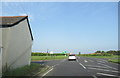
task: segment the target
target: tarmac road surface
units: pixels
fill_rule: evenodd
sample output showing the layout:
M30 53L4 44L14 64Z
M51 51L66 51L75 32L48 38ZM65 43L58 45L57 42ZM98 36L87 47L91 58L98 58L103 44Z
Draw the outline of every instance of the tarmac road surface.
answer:
M45 61L40 62L39 60L39 62L35 62L35 63L39 63L47 65L51 67L51 69L43 74L42 77L45 78L51 78L55 77L54 78L58 77L71 78L77 77L78 78L120 78L120 74L119 76L120 72L119 71L120 65L115 63L107 62L107 60L105 59L85 57L77 57L79 58L75 61L68 61L68 59L59 60Z

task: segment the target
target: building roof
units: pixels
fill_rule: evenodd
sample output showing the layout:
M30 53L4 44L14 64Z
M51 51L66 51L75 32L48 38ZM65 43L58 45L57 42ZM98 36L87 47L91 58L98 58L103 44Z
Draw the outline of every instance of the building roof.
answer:
M32 40L33 40L32 32L30 26L28 19L28 16L0 16L0 28L5 28L14 26L18 24L22 21L26 19L27 19L28 25L30 32Z
M14 25L20 22L26 18L28 16L3 16L1 17L0 18L0 26L5 27L9 27Z

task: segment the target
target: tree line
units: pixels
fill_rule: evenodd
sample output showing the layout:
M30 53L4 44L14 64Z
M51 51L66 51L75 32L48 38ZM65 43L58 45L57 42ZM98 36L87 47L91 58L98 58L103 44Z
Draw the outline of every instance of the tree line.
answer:
M106 54L116 55L120 55L120 50L116 51L115 50L112 50L108 51L104 52L106 51L97 51L94 53Z
M116 55L120 55L120 50L116 51L114 50L111 50L107 51L97 51L93 53L89 54L80 54L80 51L78 55L83 56L109 56Z
M58 53L50 54L48 53L44 53L32 52L31 55L34 56L61 56L66 54Z

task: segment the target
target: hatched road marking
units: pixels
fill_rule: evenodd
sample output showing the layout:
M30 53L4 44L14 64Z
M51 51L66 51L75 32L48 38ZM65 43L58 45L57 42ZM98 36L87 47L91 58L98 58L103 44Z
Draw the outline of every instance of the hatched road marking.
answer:
M108 76L120 77L120 76L113 75L109 74L102 73L98 73L96 74Z
M86 60L84 60L84 62L89 62Z
M87 69L92 69L104 71L113 72L120 73L120 72L116 71L108 70L96 68L89 68Z
M94 67L98 68L96 67L101 68L107 68L102 66L100 66L90 65L86 65L84 66Z
M83 64L79 63L85 70L86 68Z
M99 64L107 67L110 68L117 70L119 69L106 65L101 63L97 63Z

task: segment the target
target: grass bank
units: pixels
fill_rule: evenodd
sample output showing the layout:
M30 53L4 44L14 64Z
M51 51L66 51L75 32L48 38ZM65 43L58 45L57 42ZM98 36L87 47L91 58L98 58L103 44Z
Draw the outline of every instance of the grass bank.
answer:
M11 76L15 77L20 76L32 76L37 74L35 73L41 72L41 73L47 69L49 67L45 66L39 64L31 63L30 67L29 65L27 65L23 67L18 68L11 70L9 70L4 73L2 78L6 78L7 76Z
M32 60L31 58L32 62L34 60L50 60L63 59L68 58L68 56L32 56Z

